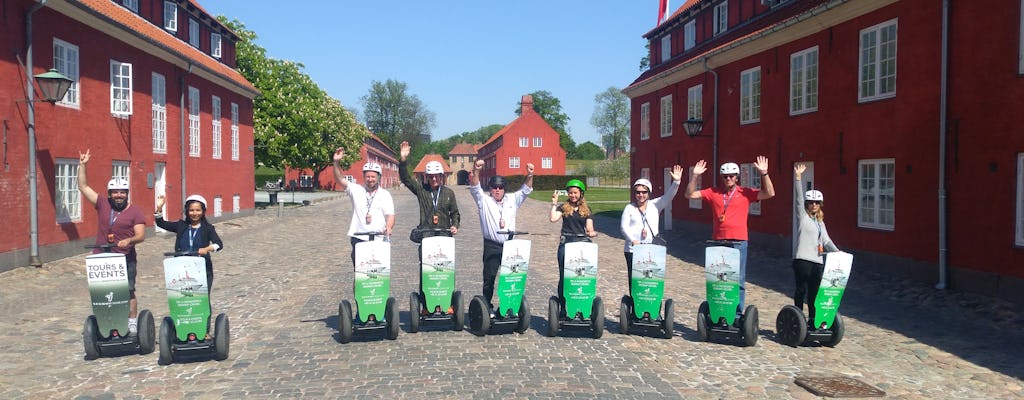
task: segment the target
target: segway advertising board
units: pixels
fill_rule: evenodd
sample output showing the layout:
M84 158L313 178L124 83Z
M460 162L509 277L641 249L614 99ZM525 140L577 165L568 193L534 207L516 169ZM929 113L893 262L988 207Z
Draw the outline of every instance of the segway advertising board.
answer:
M653 319L657 319L661 314L661 308L664 291L665 265L666 259L666 248L660 245L650 244L638 244L633 247L631 292L632 296L634 317L638 319L642 318L646 315Z
M815 322L819 329L831 329L842 297L850 275L854 255L844 252L829 252L825 257L824 270L815 302Z
M387 318L385 314L386 303L390 294L390 242L372 240L359 242L355 246L355 263L354 294L360 322L366 323L372 314L377 322Z
M706 246L705 262L706 292L711 324L719 324L723 318L727 325L732 325L736 316L740 290L739 278L740 272L740 251L735 248L723 246Z
M421 282L428 312L432 312L439 307L443 311L447 311L452 304L452 294L455 290L455 238L447 236L432 236L423 239L421 245L422 252L421 269Z
M168 304L170 316L174 322L177 340L188 341L188 336L191 332L199 339L205 338L208 330L208 322L211 312L205 264L205 258L196 256L181 256L164 259L163 263Z
M501 262L497 278L497 289L501 315L518 315L527 282L531 247L531 240L513 239L504 241Z
M125 254L115 253L90 254L86 258L87 277L93 313L96 319L100 335L108 338L115 329L122 335L128 334L128 323L130 291Z
M565 300L566 315L571 318L580 313L586 319L591 319L593 301L596 295L598 260L598 245L593 242L578 242L566 243L564 251L565 255L564 269L563 296Z

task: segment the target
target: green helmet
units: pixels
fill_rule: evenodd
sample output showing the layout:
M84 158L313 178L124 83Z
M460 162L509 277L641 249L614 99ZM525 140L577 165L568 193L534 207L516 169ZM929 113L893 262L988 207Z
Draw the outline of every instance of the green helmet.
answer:
M569 181L568 181L566 185L566 187L567 191L570 187L575 187L580 188L581 192L585 192L586 191L586 187L585 183L578 179L573 179Z

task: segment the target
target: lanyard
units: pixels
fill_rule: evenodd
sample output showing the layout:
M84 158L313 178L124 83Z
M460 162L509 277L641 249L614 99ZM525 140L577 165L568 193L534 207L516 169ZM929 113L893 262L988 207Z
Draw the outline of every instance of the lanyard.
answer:
M116 212L113 210L111 210L110 215L109 226L113 226L120 214L120 212Z
M190 226L189 231L189 249L190 251L195 249L194 244L194 239L196 235L198 232L199 228L191 228Z
M723 195L723 201L724 205L722 214L724 215L728 208L732 199L735 194L737 187L735 187L729 192L729 196L727 197Z
M438 205L438 202L441 196L441 188L439 187L437 191L437 193L436 198L434 192L430 192L432 200L433 205L433 209L436 213Z
M372 197L368 192L367 195L367 201L366 205L367 213L369 214L371 207L373 201L376 195L376 189L375 191L374 189Z
M644 225L650 230L652 238L653 238L654 234L653 229L646 218L645 213L645 211L640 209L641 208L637 207L638 212L639 212L642 219L643 224ZM648 204L649 206L649 201Z

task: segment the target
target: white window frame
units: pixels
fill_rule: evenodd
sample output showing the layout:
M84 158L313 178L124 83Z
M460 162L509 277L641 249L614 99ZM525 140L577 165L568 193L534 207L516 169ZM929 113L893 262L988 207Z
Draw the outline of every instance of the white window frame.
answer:
M695 20L691 20L684 25L684 51L691 49L695 46L696 37Z
M112 160L111 167L111 179L122 179L126 180L130 182L130 162L121 160Z
M517 157L509 157L509 168L513 169L517 169L520 168L520 157L516 156Z
M213 217L221 217L223 214L223 201L222 196L218 195L213 198Z
M687 119L693 119L702 120L703 118L702 103L702 84L694 86L687 89Z
M211 96L211 102L212 130L211 134L212 138L212 147L211 145L212 158L217 159L222 159L222 143L221 100L218 96Z
M641 104L640 111L640 140L648 140L650 137L650 102L646 102Z
M199 23L195 19L189 18L189 36L188 43L192 46L196 48L200 48L200 28Z
M164 76L154 72L152 75L152 92L151 97L152 119L152 147L153 153L160 154L167 154L167 127L166 94L166 80Z
M189 130L189 157L201 157L201 151L200 108L200 93L198 88L188 86L188 108Z
M760 122L761 69L760 66L741 71L740 83L741 87L740 94L740 124L748 124Z
M660 137L668 137L672 136L673 121L672 108L672 95L668 95L660 98Z
M640 173L640 178L645 179L650 179L650 168L644 167L646 168L641 168ZM629 195L632 196L632 193Z
M870 159L858 161L858 227L893 231L895 227L895 159ZM882 199L886 196L890 198L892 203L891 209L884 209ZM890 214L889 221L882 221L886 214ZM892 176L881 176L887 172Z
M797 115L816 111L818 103L818 45L791 55L790 64L790 115Z
M688 205L690 209L702 209L703 200L699 198L695 199L690 198L692 199L688 199ZM699 192L703 188L702 181L699 177L695 182L694 189L695 192ZM693 172L693 166L689 166L687 176L692 176Z
M893 19L877 25L861 30L860 35L858 74L859 79L858 90L858 102L865 102L894 97L896 96L896 88L898 29L898 19Z
M541 168L544 169L552 169L553 167L553 159L550 157L542 157L541 160Z
M211 33L210 54L214 57L218 59L222 57L222 36L218 33Z
M82 208L81 195L78 189L77 178L79 163L79 158L57 158L55 164L55 188L56 192L55 201L56 223L64 223L80 221L82 214Z
M138 0L122 0L121 3L124 7L132 11L137 14L138 14L139 10L139 7Z
M533 137L533 147L538 148L543 147L543 142L542 137Z
M172 1L164 1L164 29L173 32L177 32L178 26L178 7L176 2Z
M756 167L751 163L740 164L739 182L742 186L759 190L762 188L761 177ZM750 203L748 211L748 215L761 215L761 201L755 201Z
M519 137L519 147L521 148L525 148L529 147L529 138L527 137Z
M110 83L111 81L110 96L111 114L120 117L126 117L132 114L132 99L133 95L132 86L132 64L120 62L115 60L110 60Z
M240 211L240 195L236 194L232 196L232 213L237 215Z
M237 103L231 103L231 159L235 161L239 161L239 112Z
M661 63L668 62L672 55L671 50L671 34L667 34L661 38Z
M1017 160L1016 193L1016 202L1015 237L1014 242L1016 246L1024 246L1024 153L1017 153Z
M79 65L80 56L79 47L54 37L53 42L53 66L57 71L71 79L72 82L64 98L56 103L60 105L78 109L80 106L80 87L79 82L80 78Z
M728 28L728 0L726 0L715 6L713 13L713 35L717 35L725 32Z

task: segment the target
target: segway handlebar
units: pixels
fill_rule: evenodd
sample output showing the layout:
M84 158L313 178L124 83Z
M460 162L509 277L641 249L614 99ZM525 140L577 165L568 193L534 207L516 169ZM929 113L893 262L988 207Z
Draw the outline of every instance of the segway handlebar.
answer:
M727 240L709 240L705 241L706 246L716 246L733 247L742 241L736 240L731 240L725 239Z
M109 252L110 249L117 247L116 244L112 243L107 243L109 244L99 244L85 245L84 248L89 249L101 248Z
M384 232L380 231L373 231L369 232L356 232L352 234L355 235L360 236L365 235L369 236L369 240L372 241L374 240L376 236L384 236ZM385 237L385 241L388 241L387 237Z
M165 252L162 254L166 257L170 257L191 256L201 256L195 251L177 251L173 252Z
M437 233L441 233L445 234L450 237L452 237L453 236L450 230L451 229L437 228L415 228L414 231L426 233L427 232Z

